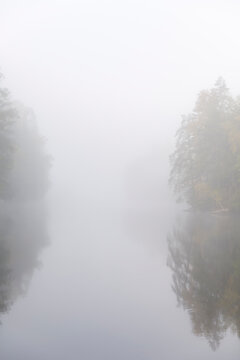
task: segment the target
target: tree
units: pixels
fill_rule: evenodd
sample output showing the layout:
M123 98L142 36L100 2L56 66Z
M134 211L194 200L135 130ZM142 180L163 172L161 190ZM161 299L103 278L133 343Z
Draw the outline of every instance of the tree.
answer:
M44 140L39 134L33 111L12 100L8 90L0 86L0 199L2 200L0 208L0 314L8 312L19 294L24 294L34 270L39 266L39 254L41 250L48 242L44 201L34 201L42 198L48 186L48 180L50 160L45 151Z
M8 90L0 86L0 198L5 198L10 195L9 180L10 172L13 162L14 150L14 146L12 138L12 133L14 125L17 119L17 112L13 103L11 100ZM0 80L2 77L0 73Z
M18 104L17 106L18 114L18 120L15 124L12 137L13 139L15 148L13 165L11 171L9 180L13 199L22 201L40 198L45 194L49 184L49 169L51 160L49 155L45 152L45 140L39 133L35 116L32 110L22 105Z
M43 137L39 134L34 114L32 110L12 100L7 89L0 87L0 199L8 199L24 201L42 197L48 188L49 178L50 157L46 154Z
M228 208L229 209L240 209L240 100L230 96L229 91L224 82L220 77L212 89L200 92L193 112L187 116L183 116L181 126L176 135L177 136L176 149L170 158L171 166L170 183L179 196L178 200L183 200L190 204L193 208L207 210Z

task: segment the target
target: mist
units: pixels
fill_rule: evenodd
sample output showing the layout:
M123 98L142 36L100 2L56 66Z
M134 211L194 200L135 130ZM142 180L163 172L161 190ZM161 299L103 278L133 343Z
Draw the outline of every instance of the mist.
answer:
M0 15L0 56L1 89L8 89L10 107L13 119L8 132L3 131L3 137L11 149L3 162L0 155L0 321L0 357L4 360L81 359L86 360L105 359L230 359L239 358L239 332L238 319L239 293L237 283L238 261L233 254L239 248L236 204L233 218L225 194L220 200L225 218L214 206L219 193L212 189L212 199L191 202L186 196L180 204L169 182L172 166L169 158L176 148L176 131L181 128L182 115L194 114L194 107L201 91L212 89L220 76L225 80L233 99L240 94L238 75L240 56L236 40L240 25L238 17L240 6L236 1L167 1L53 0L31 1L3 0ZM0 153L2 131L0 125ZM190 216L185 210L194 210ZM207 323L209 313L212 322Z

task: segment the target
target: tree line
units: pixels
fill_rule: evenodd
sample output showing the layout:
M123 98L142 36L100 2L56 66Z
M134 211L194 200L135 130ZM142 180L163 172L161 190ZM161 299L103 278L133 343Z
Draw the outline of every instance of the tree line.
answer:
M39 256L42 250L48 243L47 220L43 198L48 188L49 182L49 172L51 160L45 149L45 141L39 132L33 111L22 104L13 100L10 93L2 84L2 76L0 76L0 205L0 315L10 310L13 304L20 294L24 294L27 290L29 282L35 270L39 265Z
M178 200L187 202L193 209L208 210L240 210L240 97L232 97L223 79L219 78L215 85L212 89L201 91L197 99L193 112L187 115L182 117L182 123L176 135L176 145L175 150L170 158L171 165L170 182L171 185L178 196Z
M48 187L49 179L50 157L46 154L44 138L39 133L35 117L33 111L25 106L13 100L9 91L0 85L0 199L5 200L21 200L21 201L39 198L44 195ZM0 80L2 85L2 77L0 74Z

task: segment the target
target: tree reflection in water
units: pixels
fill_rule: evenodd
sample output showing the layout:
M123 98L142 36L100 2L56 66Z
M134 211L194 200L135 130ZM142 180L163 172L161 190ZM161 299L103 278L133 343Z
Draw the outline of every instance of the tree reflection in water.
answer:
M177 297L178 303L188 312L191 319L194 334L206 337L213 350L217 348L229 328L240 337L240 222L237 216L228 216L222 217L202 215L189 215L184 224L175 226L172 232L168 237L168 265L172 271L173 282L172 287Z
M45 207L41 201L32 203L22 204L1 204L0 221L0 314L9 311L14 302L19 295L25 294L32 275L34 271L39 265L39 256L41 251L47 243L46 216Z

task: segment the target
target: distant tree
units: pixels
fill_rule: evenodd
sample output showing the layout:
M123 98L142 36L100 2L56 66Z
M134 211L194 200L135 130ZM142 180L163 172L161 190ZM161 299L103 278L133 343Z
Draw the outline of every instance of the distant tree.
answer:
M46 153L45 146L45 140L39 133L35 116L32 110L22 105L18 104L17 106L18 112L18 120L15 125L13 131L13 138L15 149L13 163L10 176L10 186L12 190L13 198L19 200L30 200L42 197L48 188L49 184L49 169L51 161L50 156Z
M34 201L42 198L48 188L50 159L46 152L44 139L39 133L33 111L12 100L8 90L2 87L0 82L0 198L1 202L0 211L0 315L10 310L14 302L18 296L25 293L34 270L39 266L39 253L48 241L45 207L44 201Z
M14 149L14 145L12 137L13 128L15 123L17 119L17 112L13 103L10 97L8 90L0 86L0 198L4 198L9 197L10 193L9 182L9 177L11 168L13 163ZM0 73L0 81L2 77Z
M20 200L24 201L42 197L48 188L49 178L50 157L46 154L45 147L45 143L43 138L39 133L34 114L32 110L12 100L7 89L0 87L0 199L5 199Z
M231 97L223 79L219 78L214 87L210 90L204 90L199 95L193 112L187 116L183 116L181 126L177 133L177 139L175 152L170 156L171 166L170 183L179 197L178 200L183 200L190 204L193 208L205 209L240 209L240 102L239 98L235 99Z

